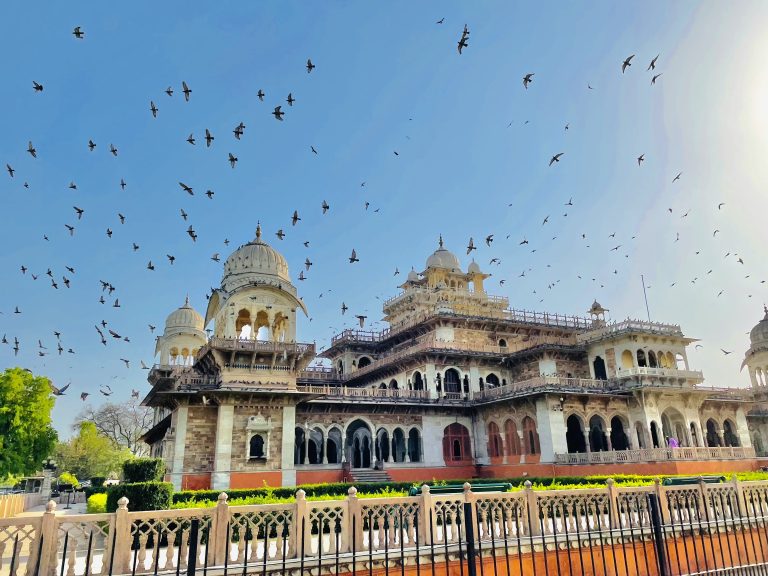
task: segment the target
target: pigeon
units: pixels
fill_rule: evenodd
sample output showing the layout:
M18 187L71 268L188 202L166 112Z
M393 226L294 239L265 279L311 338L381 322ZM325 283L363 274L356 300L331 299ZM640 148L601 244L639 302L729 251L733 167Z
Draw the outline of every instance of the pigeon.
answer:
M257 96L258 97L260 101L264 101L265 94L262 89L259 89Z
M348 309L348 308L344 302L342 302L341 311L343 316L345 314Z
M353 249L349 258L349 263L359 262L355 249Z
M280 229L276 232L276 236L281 240L283 240L285 236L284 230Z
M190 134L186 140L189 144L194 145L196 144L196 141L193 133L190 133Z
M117 157L118 153L118 149L112 144L110 142L110 151L113 155L113 156Z
M306 66L308 74L309 73L313 72L312 71L316 66L312 63L311 59L308 59L307 62Z
M6 169L10 176L11 178L12 176L13 179L15 170L12 168L10 164L6 164Z
M37 158L37 152L31 140L28 143L28 147L27 151L33 158Z
M188 86L184 80L182 84L183 91L185 99L188 102L192 91Z
M625 59L622 65L622 73L624 73L626 69L626 68L631 66L631 61L634 57L635 55L633 54Z
M470 251L476 250L476 246L474 246L473 239L474 238L470 237L469 242L467 248L467 255L468 255L472 252Z
M638 166L640 166L643 161L645 160L644 158L644 154L641 154L637 159Z
M656 63L660 55L658 53L657 56L653 58L649 65L646 71L655 70Z
M215 138L206 127L205 132L206 147L210 147L212 142Z
M356 315L357 320L358 319L360 327L363 328L364 326L365 321L367 318L367 316L361 315Z
M89 139L88 144L89 151L91 151L91 152L95 149L96 145L93 141Z
M85 35L85 33L81 30L81 26L76 26L73 31L72 33L76 38L77 39L83 39Z
M284 119L282 118L285 114L285 113L281 111L281 106L276 106L272 114L274 115L276 119L281 121Z
M80 397L81 401L85 401L90 394L86 392L82 392L80 395Z
M239 159L230 152L229 155L228 160L230 164L232 169L234 169L238 160Z
M659 73L659 74L653 76L651 80L651 85L655 85L656 81L659 77L663 75L663 73Z
M492 242L494 241L494 234L490 234L485 238L485 242L488 247L490 247Z
M150 104L150 110L152 114L153 118L156 118L157 116L158 109L153 101L151 101Z
M325 214L326 214L330 207L326 201L324 200L322 203L322 213Z
M42 92L44 88L43 85L40 84L35 81L33 81L33 90L37 92Z
M174 92L173 88L170 86L168 86L165 91L166 94L170 97L172 97Z
M527 90L529 84L532 83L533 79L532 77L536 74L534 73L528 73L524 76L523 80L523 84L525 89Z
M287 98L286 101L289 105L289 106L293 106L293 102L297 101L292 97L292 93L289 93Z
M63 396L65 392L69 387L71 383L69 383L61 388L57 388L53 383L49 383L50 388L53 395L56 396Z
M549 166L553 165L552 164L560 161L560 157L565 154L562 152L557 154L552 157L549 163Z
M194 195L194 193L192 187L188 186L182 182L179 181L179 184L185 192L186 192L190 195Z
M295 226L297 222L301 220L301 219L299 216L297 211L295 210L292 216L291 223L292 221L292 226Z

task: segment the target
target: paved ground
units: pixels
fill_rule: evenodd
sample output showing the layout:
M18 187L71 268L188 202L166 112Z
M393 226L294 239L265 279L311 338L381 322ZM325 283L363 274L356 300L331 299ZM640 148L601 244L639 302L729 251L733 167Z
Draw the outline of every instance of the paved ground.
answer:
M66 499L61 505L56 498L55 500L57 504L56 513L61 515L86 514L86 504L83 502L74 504L70 504L70 508L66 509ZM47 506L41 505L29 509L26 511L17 515L17 517L32 516L36 516L45 512Z

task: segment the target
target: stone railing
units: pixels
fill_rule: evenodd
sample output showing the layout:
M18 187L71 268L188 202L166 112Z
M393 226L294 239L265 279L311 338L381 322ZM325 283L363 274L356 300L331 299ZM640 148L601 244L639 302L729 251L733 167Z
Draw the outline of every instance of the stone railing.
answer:
M550 390L556 392L578 392L607 393L613 391L612 382L601 380L552 376L538 376L532 378L485 390L474 394L474 400L479 401L492 401L522 395Z
M251 352L259 352L285 354L295 354L301 356L306 355L315 356L315 345L306 343L282 342L263 341L252 339L241 339L212 337L208 341L198 352L197 357L198 359L204 355L209 349L214 348L234 351Z
M616 378L619 379L640 376L649 376L665 378L703 380L703 373L699 371L672 368L644 367L634 367L632 368L620 368L616 370Z
M751 447L679 447L677 448L659 448L578 453L556 454L555 458L556 464L590 464L613 463L630 463L676 461L731 460L737 460L755 457L755 450Z
M297 390L304 393L320 395L325 397L345 399L380 399L393 400L430 401L429 392L425 390L405 390L385 388L361 388L342 386L309 385L305 386L298 385Z
M600 551L621 533L620 552L628 541L650 542L652 521L660 531L659 522L705 525L710 538L731 532L737 519L741 527L759 526L757 509L763 518L768 504L768 482L739 482L734 478L731 482L712 484L700 482L682 486L654 485L622 488L609 479L603 489L533 491L530 481L514 492L473 492L467 483L461 493L433 495L425 485L418 496L361 499L353 486L347 498L328 501L308 501L300 489L291 503L229 507L226 494L221 494L214 508L131 512L126 498L120 499L116 513L83 515L57 515L54 501L39 515L0 520L0 566L11 566L11 576L26 574L85 576L203 572L224 573L298 574L304 566L318 576L372 570L382 574L397 550L402 556L400 565L418 566L419 562L434 565L458 558L463 541L466 550L466 519L471 519L479 549L502 551L509 555L523 554L535 540L538 551L571 536L571 544L586 554L596 545ZM711 518L720 518L718 525L709 524Z
M577 336L577 339L581 342L589 342L597 340L623 332L638 332L656 334L667 336L671 336L684 337L680 325L651 322L640 320L629 319L619 322L614 322L601 327L590 330Z

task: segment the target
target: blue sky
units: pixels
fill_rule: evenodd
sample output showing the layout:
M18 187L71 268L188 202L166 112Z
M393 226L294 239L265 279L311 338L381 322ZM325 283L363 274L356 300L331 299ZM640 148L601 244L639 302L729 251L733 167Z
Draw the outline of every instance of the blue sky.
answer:
M154 339L147 324L162 328L165 317L189 295L193 305L204 313L206 292L219 284L224 259L235 247L252 239L259 219L268 241L285 255L312 318L301 320L298 339L326 345L332 335L355 320L339 313L342 300L356 313L378 320L382 300L394 294L410 267L421 270L440 233L466 266L465 247L471 236L480 247L473 255L491 276L487 291L508 296L513 307L582 315L596 297L616 320L645 317L640 274L645 274L652 320L678 323L704 346L689 353L692 368L704 370L707 385L748 385L739 367L767 293L764 255L766 200L765 137L768 82L763 64L768 42L759 24L768 16L766 3L564 2L427 2L55 3L44 8L17 0L0 6L2 21L11 22L0 39L4 61L0 97L0 164L14 167L15 178L0 174L2 225L0 332L22 343L16 358L10 345L0 347L2 366L26 366L72 388L54 408L55 423L64 436L81 405L81 390L100 403L99 385L110 384L118 400L149 388L139 362L153 363ZM131 340L101 344L93 325L101 321ZM469 47L460 56L455 48L465 22L470 28ZM304 283L296 279L306 256L315 262ZM54 330L75 354L57 355ZM117 288L102 306L100 279ZM658 53L656 86L645 68ZM277 123L270 111L282 104L286 121ZM240 142L231 133L241 121L247 126ZM180 92L182 80L194 91L187 103ZM209 149L203 141L205 127L217 138ZM633 53L632 66L622 75L621 62ZM25 151L30 139L38 150L36 160ZM199 237L194 244L185 232L191 223ZM85 30L83 41L71 36L74 25ZM481 240L490 233L497 239L489 250ZM45 272L50 268L60 288L54 290ZM303 217L296 227L289 223L294 209ZM226 160L230 152L240 158L234 170ZM548 167L550 157L564 151L560 163ZM318 67L309 75L304 68L308 57ZM193 187L194 197L183 192L179 180ZM346 263L353 247L361 262ZM160 108L156 120L150 113L150 100ZM273 235L281 227L288 234L282 242ZM521 78L536 73L527 91ZM292 108L285 101L289 92L297 99ZM39 357L38 339L49 353ZM86 210L79 221L72 206ZM323 199L332 207L322 216ZM193 132L197 145L184 141Z

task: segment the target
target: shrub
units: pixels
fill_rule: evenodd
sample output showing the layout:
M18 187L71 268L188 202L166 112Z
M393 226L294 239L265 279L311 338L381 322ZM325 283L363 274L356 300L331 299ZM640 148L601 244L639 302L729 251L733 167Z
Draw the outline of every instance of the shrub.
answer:
M102 513L106 513L107 497L107 493L96 493L87 498L86 511L89 514Z
M79 486L79 482L75 475L68 472L63 472L58 478L58 484L70 484L75 488Z
M139 458L130 460L123 463L123 475L125 483L137 483L161 481L165 472L165 466L163 460L158 458Z
M142 482L138 483L121 484L109 487L107 491L106 508L108 512L114 512L117 508L119 499L125 496L129 501L128 507L132 511L141 511L171 509L173 487L172 483L158 482Z
M95 488L99 487L103 487L104 483L105 483L107 478L103 476L95 476L90 478L91 483L91 487Z

